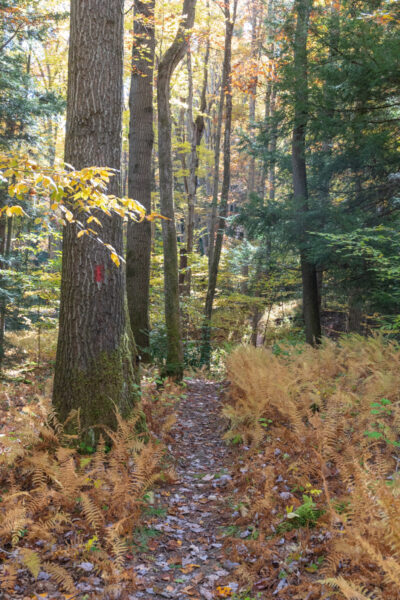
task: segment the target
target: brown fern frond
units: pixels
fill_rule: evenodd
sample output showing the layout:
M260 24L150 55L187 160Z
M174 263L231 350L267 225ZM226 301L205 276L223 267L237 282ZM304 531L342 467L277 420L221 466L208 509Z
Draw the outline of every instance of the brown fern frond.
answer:
M26 514L25 506L18 505L15 507L5 512L5 514L1 515L0 528L0 537L4 537L4 539L10 540L13 546L17 544L23 532L30 521Z
M75 593L76 589L73 579L65 569L59 565L47 561L43 563L43 569L50 574L56 583L64 590L69 593Z
M100 509L90 497L85 493L81 493L81 499L82 509L86 519L90 526L96 531L97 531L103 526L104 522L104 518L102 513Z
M106 535L109 546L112 554L114 558L114 563L117 568L120 569L123 567L125 560L125 556L128 550L128 547L126 541L122 539L114 527L112 527L107 531Z
M383 600L382 595L377 591L369 592L364 586L360 586L356 584L350 583L340 576L335 578L328 578L320 581L321 584L326 585L330 587L335 590L339 590L344 596L348 600Z
M10 592L14 591L17 579L17 565L9 560L1 565L0 570L0 589Z

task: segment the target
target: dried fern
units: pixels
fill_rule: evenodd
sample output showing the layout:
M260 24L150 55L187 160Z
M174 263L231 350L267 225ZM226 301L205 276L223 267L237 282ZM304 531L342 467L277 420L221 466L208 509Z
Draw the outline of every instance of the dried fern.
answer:
M25 567L27 567L35 579L38 577L41 565L41 559L38 553L34 551L27 548L20 549L20 554L22 558L22 562Z
M44 562L43 565L44 570L50 574L58 585L67 592L72 593L76 591L75 585L73 579L65 569L59 565L52 563L48 562Z

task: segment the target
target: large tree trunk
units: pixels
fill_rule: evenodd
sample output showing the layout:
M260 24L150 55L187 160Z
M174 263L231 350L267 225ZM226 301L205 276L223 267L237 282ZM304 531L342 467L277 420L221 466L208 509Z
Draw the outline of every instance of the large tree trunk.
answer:
M134 344L128 321L124 269L116 267L104 245L86 236L78 240L76 224L66 224L63 234L63 253L59 331L54 384L53 402L61 420L65 420L72 409L79 409L85 440L95 441L96 433L94 426L101 424L115 427L115 405L125 417L131 410L137 399L132 353ZM71 9L65 161L78 169L93 165L113 168L119 172L121 165L122 78L123 70L123 0L71 0ZM120 256L123 251L123 225L121 216L98 214L102 222L101 237L104 243L111 244ZM118 174L110 180L109 193L118 195L120 191L120 179Z
M294 43L294 69L295 73L294 90L294 122L292 142L292 160L294 199L299 212L300 224L300 256L303 291L303 309L305 324L306 341L313 346L321 341L321 331L319 307L317 275L316 266L309 259L307 253L307 244L309 240L306 232L307 228L307 218L309 210L305 150L305 140L308 117L308 65L307 46L309 19L313 0L296 0L295 7L297 19Z
M128 196L140 202L146 208L147 212L151 212L152 162L152 155L154 135L153 128L153 73L155 48L154 12L155 0L135 0L134 33L130 101L129 163L128 174ZM152 230L150 221L145 220L140 223L129 222L127 232L127 262L126 267L128 306L132 331L142 359L146 362L150 361L149 348L150 344L149 337L150 324L149 315L149 301L151 242Z
M157 91L158 109L158 141L160 185L160 204L162 215L167 218L162 221L164 259L164 277L165 315L167 334L167 356L164 374L172 376L177 379L181 379L183 372L183 349L182 345L179 298L178 259L174 207L173 184L173 171L171 145L170 83L173 72L186 53L188 45L189 30L193 27L195 15L196 0L184 0L182 13L183 17L174 41L161 59L158 69Z
M237 7L237 0L234 0L232 15L230 9L230 3L229 0L225 3L225 18L226 22L225 41L222 87L226 98L225 124L224 137L224 168L219 211L218 227L209 272L209 278L202 331L201 363L209 365L211 357L211 320L214 300L216 291L217 279L226 223L226 219L228 212L228 204L230 188L231 162L231 139L232 117L232 78L231 74L232 42L234 27L236 19Z

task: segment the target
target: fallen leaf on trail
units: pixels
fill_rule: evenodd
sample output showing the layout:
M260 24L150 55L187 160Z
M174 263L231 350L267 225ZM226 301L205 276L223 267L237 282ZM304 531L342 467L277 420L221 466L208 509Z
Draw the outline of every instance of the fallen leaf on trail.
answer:
M80 568L86 572L89 572L93 570L94 566L92 563L88 562L83 562L78 565L79 569Z
M218 597L226 598L232 595L232 589L228 586L219 586L215 589L217 590Z
M200 568L200 565L191 563L187 565L181 569L181 572L185 574L189 573L196 568Z

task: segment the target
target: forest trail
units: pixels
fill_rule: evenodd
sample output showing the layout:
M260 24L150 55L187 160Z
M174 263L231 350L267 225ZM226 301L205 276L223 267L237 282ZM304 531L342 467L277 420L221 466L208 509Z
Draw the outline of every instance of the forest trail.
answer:
M193 379L188 382L187 394L180 402L177 414L177 420L171 431L172 443L168 446L178 479L174 484L162 486L155 491L155 501L136 536L136 542L139 546L136 556L135 570L138 576L138 591L128 596L129 600L144 599L172 599L211 600L218 596L218 587L229 586L234 592L238 586L232 573L237 565L229 560L223 550L224 530L231 520L232 509L228 505L229 495L228 489L231 478L229 471L231 450L223 443L222 436L224 425L220 415L221 388L219 384L205 380Z

